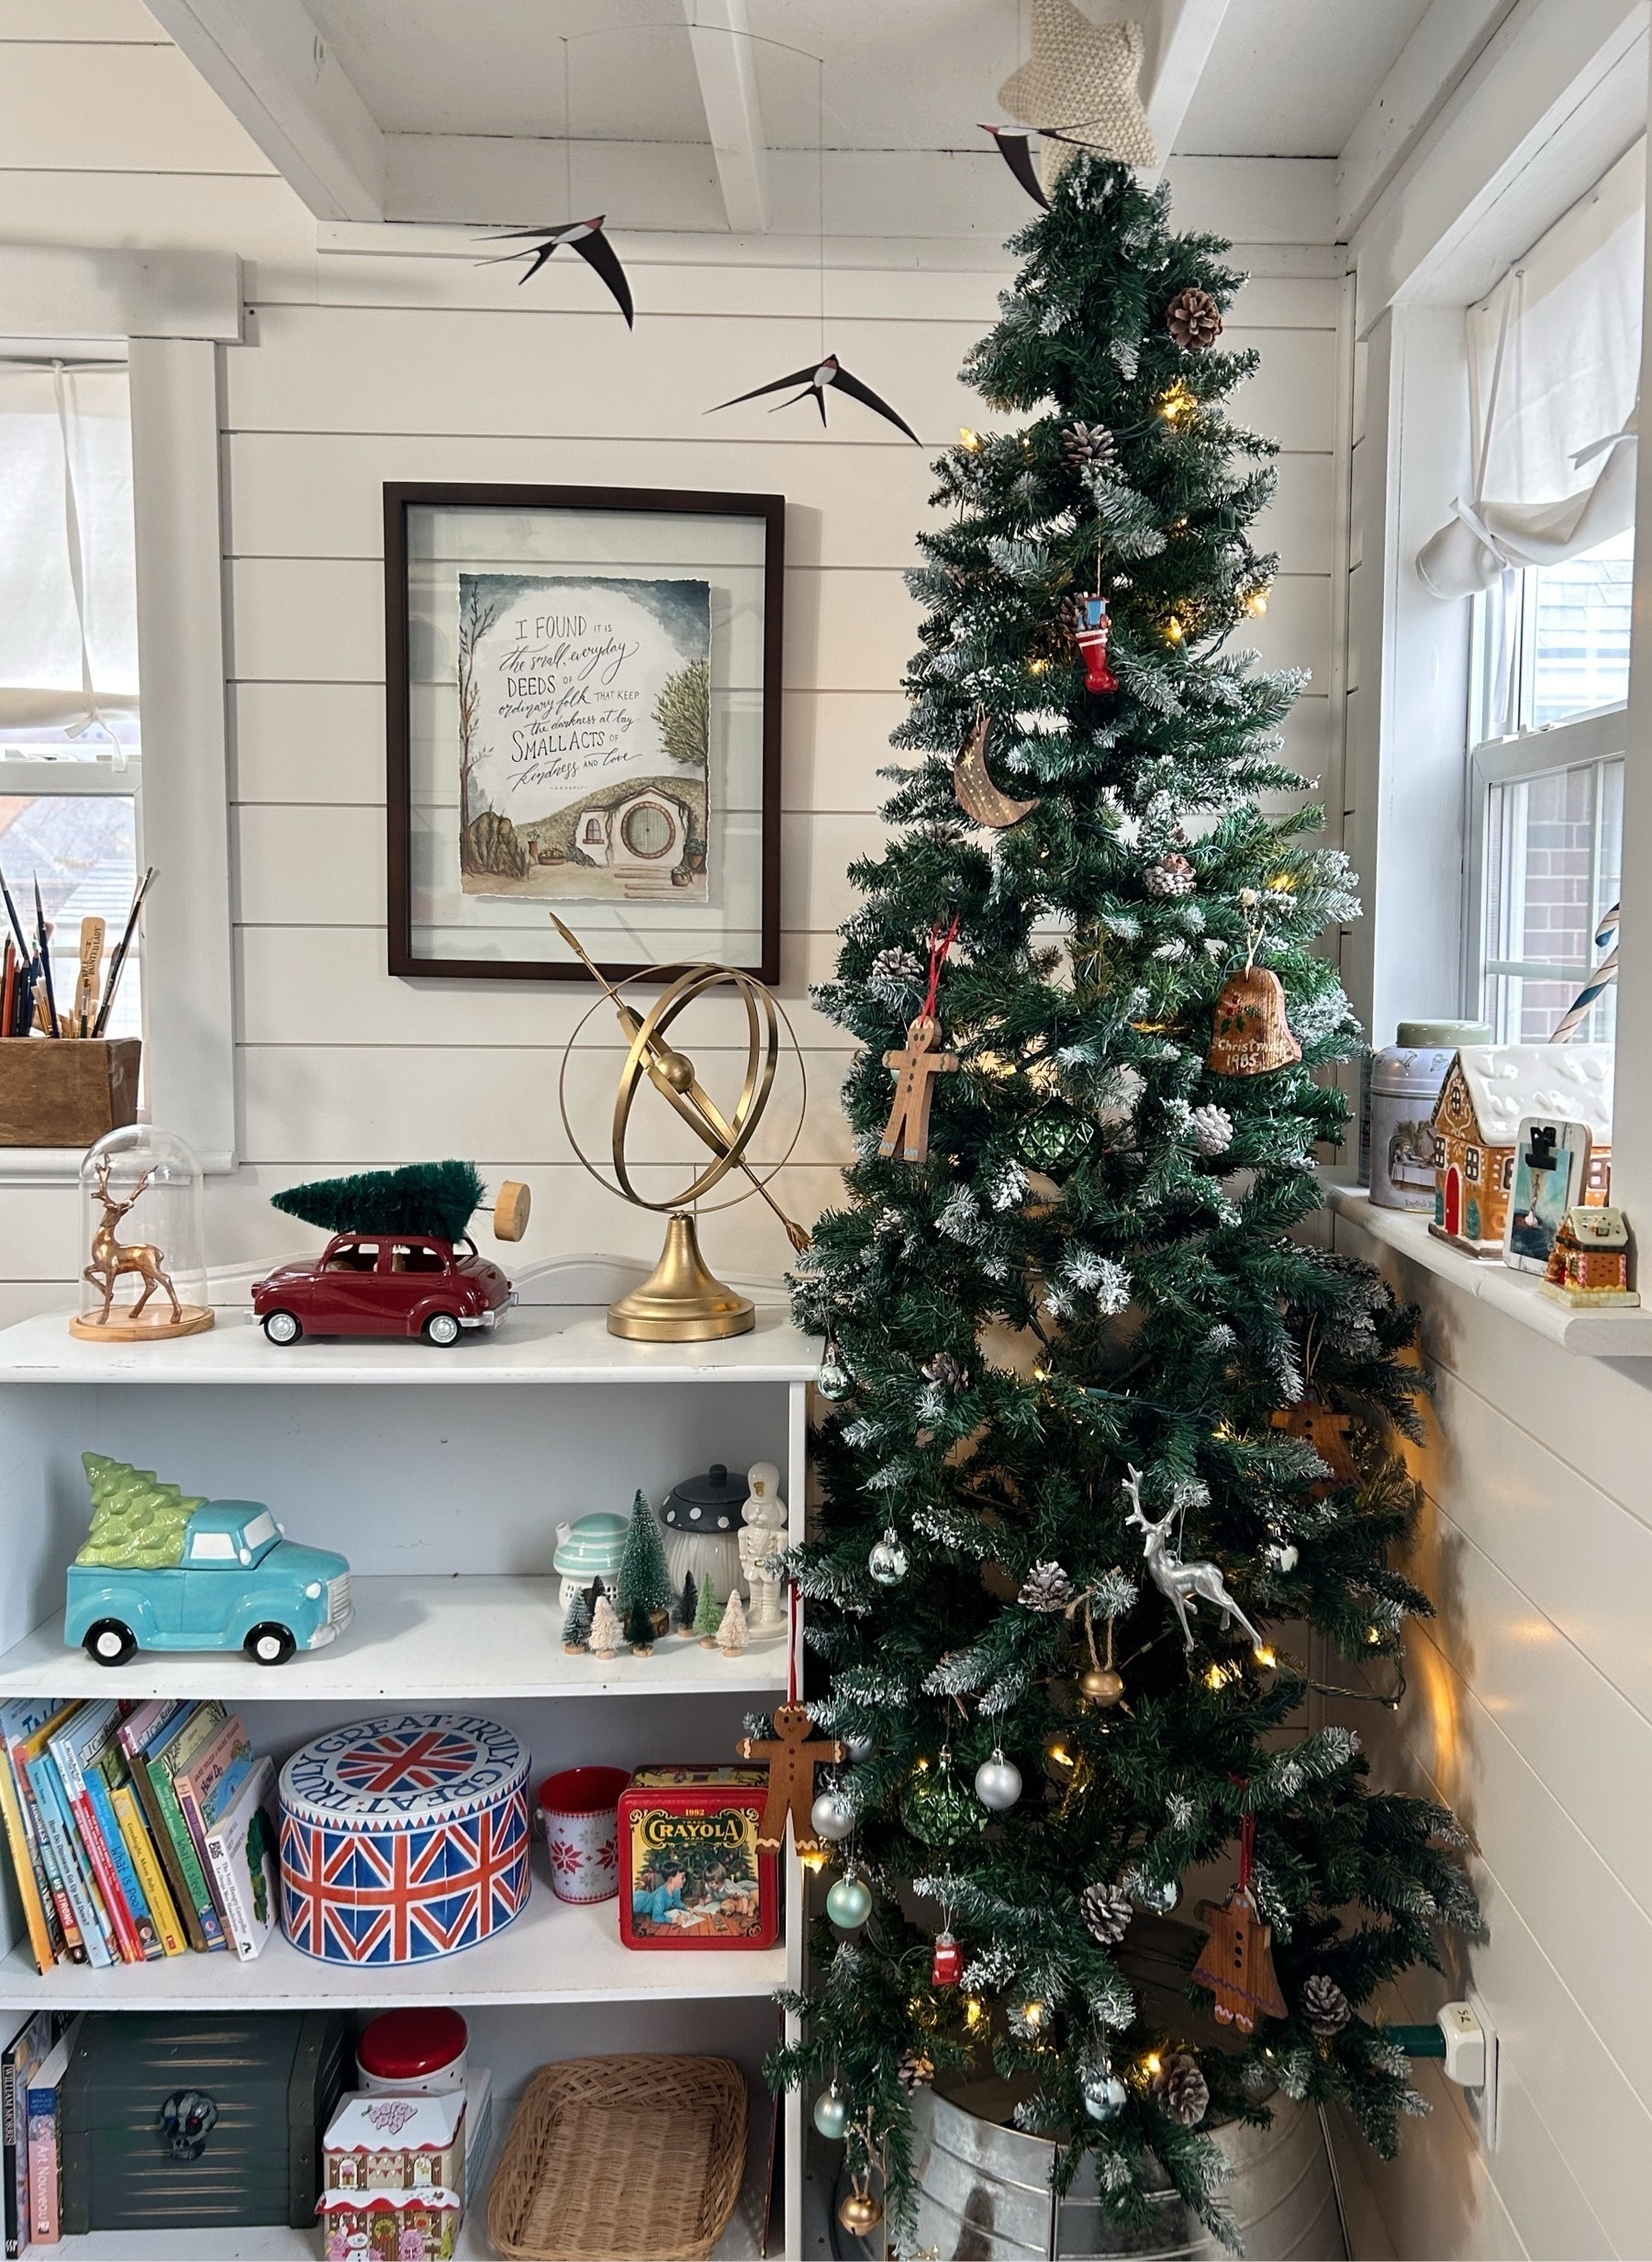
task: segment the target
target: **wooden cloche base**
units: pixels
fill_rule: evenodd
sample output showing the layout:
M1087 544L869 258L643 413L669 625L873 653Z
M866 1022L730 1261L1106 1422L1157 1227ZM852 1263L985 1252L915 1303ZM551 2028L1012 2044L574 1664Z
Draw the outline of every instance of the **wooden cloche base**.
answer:
M162 1305L159 1313L148 1309L137 1316L118 1306L112 1310L106 1322L99 1322L93 1315L73 1315L68 1327L73 1338L87 1342L125 1343L171 1339L208 1330L216 1324L212 1308L183 1304L179 1319L173 1320L169 1305Z

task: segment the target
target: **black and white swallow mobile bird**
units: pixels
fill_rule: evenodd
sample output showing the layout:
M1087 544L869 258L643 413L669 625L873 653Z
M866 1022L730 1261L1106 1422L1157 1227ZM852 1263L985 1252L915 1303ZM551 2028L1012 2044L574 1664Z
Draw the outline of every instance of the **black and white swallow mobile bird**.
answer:
M1019 183L1040 206L1049 209L1049 199L1043 187L1031 151L1032 129L1021 127L1002 127L983 123L982 129L993 136L999 153Z
M800 387L790 399L774 404L777 409L813 395L823 426L827 423L826 391L829 386L864 404L896 426L919 445L919 436L888 404L843 367L835 355L827 355L817 364L804 367L716 406L709 413L793 386Z
M499 254L486 264L530 256L529 246L538 246L519 283L530 281L556 250L565 245L579 254L593 269L611 293L629 327L633 325L633 305L628 281L621 264L604 230L605 214L588 219L567 223L555 228L525 230L489 237L485 241L520 243L526 248Z

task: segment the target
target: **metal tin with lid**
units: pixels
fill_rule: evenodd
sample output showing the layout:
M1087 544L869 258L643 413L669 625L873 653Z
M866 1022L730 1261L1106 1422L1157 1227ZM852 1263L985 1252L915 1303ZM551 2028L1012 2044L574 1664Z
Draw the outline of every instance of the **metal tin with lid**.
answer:
M372 2020L363 2030L357 2046L357 2068L361 2088L375 2091L435 2093L464 2088L468 2044L466 2022L457 2010L448 2006L396 2010Z
M1364 1056L1358 1174L1374 1205L1421 1212L1433 1211L1434 1193L1433 1109L1458 1047L1490 1041L1487 1025L1464 1021L1401 1021L1394 1045Z

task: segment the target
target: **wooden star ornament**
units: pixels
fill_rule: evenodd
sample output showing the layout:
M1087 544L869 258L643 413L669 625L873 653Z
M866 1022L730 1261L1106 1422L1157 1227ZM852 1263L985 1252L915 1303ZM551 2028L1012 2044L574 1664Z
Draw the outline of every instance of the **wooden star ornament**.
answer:
M758 1851L779 1853L784 1842L787 1815L791 1818L794 1843L800 1856L822 1851L812 1824L815 1767L820 1764L840 1764L848 1757L846 1745L834 1740L812 1737L812 1720L802 1704L786 1703L776 1708L773 1717L774 1735L766 1739L742 1738L736 1749L742 1759L766 1761L768 1768L767 1794L756 1837Z

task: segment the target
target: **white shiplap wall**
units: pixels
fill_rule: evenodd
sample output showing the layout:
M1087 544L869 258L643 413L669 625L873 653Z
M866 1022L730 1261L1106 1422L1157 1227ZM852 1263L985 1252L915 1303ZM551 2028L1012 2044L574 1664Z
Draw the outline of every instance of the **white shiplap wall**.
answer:
M621 243L640 309L632 337L579 263L552 263L527 290L447 233L430 239L444 255L407 256L407 231L316 230L295 199L132 0L0 0L0 240L214 243L250 259L248 344L223 353L222 413L230 687L240 1174L209 1189L210 1254L218 1263L276 1254L294 1243L267 1194L299 1177L441 1153L474 1155L488 1176L525 1175L537 1200L527 1255L601 1247L652 1254L659 1228L594 1189L570 1159L554 1105L557 1047L589 1001L564 987L392 982L385 974L382 484L394 478L552 481L779 491L788 498L783 819L783 997L807 1048L811 1103L782 1197L805 1220L831 1200L847 1144L834 1098L848 1055L805 993L832 965L832 931L852 907L846 864L879 845L878 781L918 617L900 579L927 512L932 450L989 416L955 378L966 350L992 319L1009 263L977 240L836 241L825 278L828 342L922 432L921 452L847 404L823 437L805 407L772 419L761 403L708 422L705 406L809 357L817 345L815 246L633 234ZM1240 412L1281 441L1279 498L1265 530L1285 568L1256 641L1269 663L1305 665L1316 679L1292 726L1292 756L1312 774L1328 767L1337 292L1323 233L1327 167L1196 162L1181 185L1183 219L1256 238L1240 254L1253 273L1228 334L1265 353ZM0 1317L58 1301L75 1267L76 1206L71 1194L0 1189ZM751 1204L706 1231L713 1263L772 1275L788 1254L767 1213ZM604 1060L578 1089L598 1125ZM1005 231L1024 217L1005 178Z

